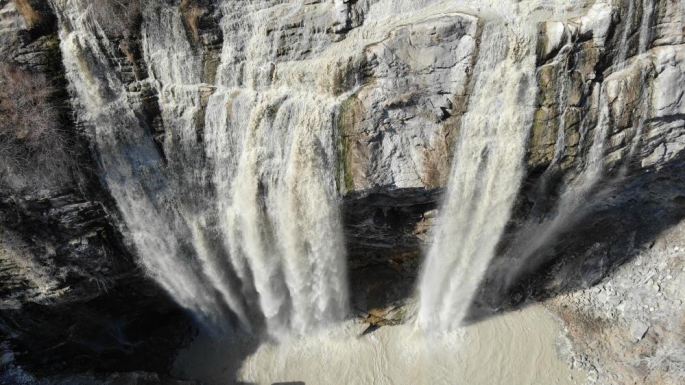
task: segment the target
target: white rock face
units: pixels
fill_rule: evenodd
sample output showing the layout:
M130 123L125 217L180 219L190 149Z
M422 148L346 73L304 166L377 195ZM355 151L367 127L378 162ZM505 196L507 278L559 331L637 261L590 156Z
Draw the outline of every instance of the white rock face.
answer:
M664 164L675 158L684 147L685 135L683 131L685 108L684 92L681 86L685 80L685 47L678 45L656 47L635 58L622 70L614 73L605 80L605 88L610 109L611 121L615 122L608 139L611 151L606 161L611 164L617 163L631 153L641 158L641 167L646 168Z
M367 83L343 104L341 133L346 138L347 158L352 174L350 188L357 190L382 187L401 188L440 186L449 168L448 160L449 136L454 134L445 122L454 114L464 110L469 76L473 66L479 22L475 17L459 15L433 19L393 31L387 39L366 48L364 60L369 75Z
M651 89L652 91L649 115L651 119L645 136L653 141L652 147L657 144L656 148L643 159L641 167L646 167L664 164L681 155L685 147L685 135L682 130L685 125L685 91L682 86L685 82L685 45L658 47L653 50L651 64L656 71Z
M19 32L26 29L26 22L19 14L13 1L5 0L0 2L0 57L9 57L18 44L19 36L18 37Z
M653 85L653 92L651 105L654 110L653 115L656 118L673 115L685 114L685 99L683 98L685 91L682 85L685 84L685 46L680 45L678 46L668 46L655 48L653 54L653 64L656 70L656 73Z
M542 53L545 57L561 47L563 42L566 37L566 27L563 22L555 21L547 22L542 25L541 26L544 31L546 39L544 45L544 49Z
M608 32L612 25L612 18L615 10L614 10L609 2L596 2L590 9L586 15L580 18L580 33L583 35L591 35L596 45L603 47L606 41Z

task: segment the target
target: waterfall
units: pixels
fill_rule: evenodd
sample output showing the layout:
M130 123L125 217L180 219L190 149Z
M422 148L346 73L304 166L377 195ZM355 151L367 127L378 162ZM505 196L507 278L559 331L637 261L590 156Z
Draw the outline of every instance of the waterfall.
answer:
M505 296L518 281L528 273L536 270L551 258L542 251L558 239L560 234L577 224L596 208L607 197L626 175L631 162L640 148L643 138L643 133L647 118L649 98L645 96L644 84L638 91L642 96L633 134L626 154L616 166L618 171L610 176L608 172L607 149L610 145L610 136L616 128L611 116L611 106L609 100L617 97L609 95L616 86L631 70L627 56L632 24L625 22L621 38L617 43L618 53L613 64L613 71L596 90L598 117L594 126L590 127L584 122L581 130L580 148L586 155L584 161L579 164L574 177L562 185L558 199L548 216L524 224L512 237L512 241L496 268L489 290L493 296ZM641 23L637 48L637 60L649 49L651 36L649 27L653 16L653 4L649 1L643 1ZM628 1L628 21L634 17L635 5L633 1ZM563 150L564 142L558 139L555 145L555 154ZM567 106L563 98L560 103L559 115L563 117ZM556 87L564 88L568 79L561 75ZM558 172L553 166L547 171ZM641 75L647 70L641 69Z
M271 330L281 330L288 326L300 332L304 332L319 321L332 321L344 316L346 306L344 248L335 193L335 184L330 171L335 165L327 164L326 156L330 159L332 150L331 137L322 127L333 127L334 106L324 99L311 95L291 95L284 91L252 95L252 108L238 108L230 117L240 124L248 124L241 140L233 141L225 138L233 124L209 131L205 141L208 147L229 142L230 152L241 155L232 162L221 161L220 151L210 151L216 172L215 179L220 200L218 209L224 241L240 279L249 281L247 289L259 292L260 306ZM224 108L223 96L217 95L218 101L212 101L210 106ZM232 173L232 181L226 177Z
M617 64L620 68L624 66L628 55L629 45L629 39L630 35L634 32L632 28L632 24L635 13L636 4L634 3L638 0L628 0L627 4L628 8L623 24L624 24L622 31L621 39L619 40L618 49L618 53L615 59Z
M484 27L475 74L475 83L463 121L444 200L422 274L420 286L421 304L419 320L424 328L443 330L454 328L462 322L488 269L509 217L523 172L523 160L526 135L531 125L535 89L534 38L534 15L519 8L506 15L499 13L502 20L492 22ZM598 183L604 176L607 141L612 129L608 92L603 85L595 90L598 118L595 127L584 126L580 133L580 146L587 155L574 178L565 186L550 218L525 224L512 235L502 257L493 268L495 278L488 282L490 295L495 296L505 294L522 275L540 265L545 260L537 254L568 226L580 220L610 189L622 174L636 151L641 139L645 117L640 117L622 170L601 189ZM643 55L650 46L649 26L653 16L653 5L647 0L639 7L633 0L627 2L626 20L617 43L617 56L613 66L614 73L605 80L607 84L623 75L627 65L634 20L640 11L640 31L636 52ZM565 125L563 121L566 104L566 77L562 75L559 84L560 121L552 163L547 172L553 173L558 168L565 149ZM590 11L606 21L615 9L610 4L596 3ZM598 47L604 47L607 23L599 24L593 37ZM562 19L573 10L554 7L549 11ZM511 29L507 40L504 25ZM544 9L544 3L538 2L539 9Z
M78 121L90 134L103 179L119 207L127 240L134 246L142 265L179 303L208 324L224 328L232 318L247 328L264 326L274 336L315 329L345 317L347 310L345 255L336 170L339 164L337 121L343 102L368 85L360 84L368 49L409 25L434 22L460 14L479 15L481 35L467 111L463 118L440 223L423 272L421 292L423 322L446 328L459 323L508 220L523 171L522 160L535 97L535 52L536 23L573 8L566 0L489 1L407 0L370 0L357 3L342 2L268 1L219 1L212 3L220 37L197 34L178 2L144 2L139 34L129 42L107 35L90 10L98 3L90 0L50 0L58 18L63 59ZM425 63L444 71L431 57L443 51L433 50ZM393 80L382 87L395 87L408 79ZM332 35L354 25L346 36ZM140 45L134 52L124 49L126 44ZM458 60L471 60L464 50Z
M605 151L606 141L610 127L609 121L609 106L606 99L606 94L600 89L601 98L599 103L600 107L599 117L593 132L592 143L587 152L588 157L580 173L563 191L555 207L554 215L541 221L531 221L516 231L512 243L501 260L500 266L491 288L491 295L506 295L515 283L526 273L534 270L547 260L543 257L539 257L537 253L554 241L561 232L577 223L592 208L592 204L598 200L606 191L597 191L598 183L601 179L605 170Z
M421 302L419 320L423 327L429 329L446 330L459 326L491 259L509 217L524 170L523 160L528 129L532 123L536 90L535 67L535 30L525 26L494 21L485 25L482 32L480 49L474 73L476 77L469 103L469 108L464 118L436 231L422 273L420 287Z
M231 328L231 318L247 329L263 326L275 338L290 333L302 334L342 319L347 313L346 263L340 215L340 198L336 184L337 150L334 130L339 102L333 95L314 89L297 89L270 85L269 68L277 47L269 47L248 31L261 30L260 39L267 39L266 29L276 29L257 9L249 23L239 18L250 14L233 1L223 3L227 15L221 25L225 38L216 84L203 83L203 55L190 44L179 7L149 5L142 16L141 49L148 78L126 83L121 76L127 69L114 60L117 42L110 40L89 12L88 2L80 0L52 0L58 17L63 58L79 121L91 131L103 178L117 203L128 235L146 271L180 304L205 323L219 329ZM151 100L159 110L160 122L149 122L145 112ZM250 67L238 62L243 52Z

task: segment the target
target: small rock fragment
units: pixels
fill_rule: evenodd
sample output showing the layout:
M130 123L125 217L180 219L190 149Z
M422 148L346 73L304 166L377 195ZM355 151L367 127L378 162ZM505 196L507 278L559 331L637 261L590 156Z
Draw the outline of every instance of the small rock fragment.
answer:
M641 340L647 332L649 328L649 326L641 321L635 320L631 323L630 332L632 337L637 341Z

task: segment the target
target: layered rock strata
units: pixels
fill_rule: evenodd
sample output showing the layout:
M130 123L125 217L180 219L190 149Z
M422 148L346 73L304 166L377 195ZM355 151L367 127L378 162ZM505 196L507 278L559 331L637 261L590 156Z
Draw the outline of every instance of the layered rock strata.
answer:
M116 99L129 100L140 130L153 138L166 167L184 167L172 160L185 148L168 120L192 115L193 143L203 143L208 106L219 80L240 88L318 92L335 100L333 121L337 154L335 176L340 196L352 282L365 311L378 310L383 315L410 293L450 169L454 144L464 127L461 118L468 109L483 24L498 18L474 2L346 1L310 1L301 6L277 1L227 4L198 0L161 2L155 6L180 17L173 34L183 46L166 47L171 55L163 59L145 50L142 15L134 15L124 30L109 26L91 12L84 1L54 1L52 7L37 1L0 1L0 53L4 62L48 75L65 96L67 91L56 24L56 9L78 12L102 24L97 40L122 88L114 90ZM523 185L486 282L508 282L494 293L484 289L474 305L473 320L481 316L482 308L508 306L530 296L540 298L590 287L640 253L662 232L681 221L684 217L682 164L685 154L684 46L685 4L681 1L603 0L570 4L554 4L562 18L540 5L536 59L537 92L533 126L520 128L529 131ZM3 192L0 213L3 319L18 344L32 342L11 322L30 313L43 320L64 302L88 309L119 291L134 310L151 303L164 303L158 315L172 310L164 294L143 278L129 237L119 235L129 232L99 179L91 174L86 183L70 182L61 188L31 196ZM194 106L165 111L164 103L180 95L159 93L185 73L166 73L153 63L183 59L193 63L193 82L183 86ZM82 140L78 154L97 172L97 150L92 132L84 128L84 110L67 115L69 128ZM72 76L100 76L84 52L79 63L83 72ZM126 288L131 279L147 293L129 302ZM271 27L256 31L253 17L271 18ZM378 273L381 286L404 282L403 290L379 290ZM195 145L189 153L202 154L206 149ZM77 323L67 317L61 330ZM56 342L64 335L47 332ZM269 59L254 65L256 57Z

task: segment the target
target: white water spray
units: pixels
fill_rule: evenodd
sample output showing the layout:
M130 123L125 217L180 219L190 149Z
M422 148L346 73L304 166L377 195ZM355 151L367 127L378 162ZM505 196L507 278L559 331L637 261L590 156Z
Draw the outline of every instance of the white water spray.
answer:
M235 29L232 11L222 24L226 38L220 70L235 69L236 52L245 52L249 67L241 63L244 80L221 73L216 84L202 84L202 54L191 48L178 7L154 6L145 10L141 34L143 54L149 76L135 85L155 92L165 135L160 149L153 139L153 129L141 117L144 93L130 90L120 76L122 69L112 63L114 46L87 11L87 3L79 0L55 0L53 4L60 18L60 34L67 73L81 122L92 129L104 178L114 196L141 261L147 270L178 302L209 324L224 329L231 313L248 329L254 324L266 326L269 333L277 337L292 333L302 334L342 319L347 313L346 263L335 176L337 157L334 130L338 99L326 94L275 87L265 88L270 80L261 69L269 68L278 47L265 46L266 29L279 30L265 18L254 18L248 28L262 31L259 38ZM227 1L224 8L236 7L236 2Z
M536 11L541 14L561 12L560 4L535 2L511 4L507 12L502 12L503 5L488 12L498 16L484 26L474 75L475 80L467 111L464 116L445 196L433 238L421 276L420 289L421 302L419 322L424 329L443 331L456 328L461 324L489 265L510 215L524 171L523 161L528 133L532 125L535 97L537 92L535 54L537 27ZM563 12L568 12L573 8L563 7Z
M458 326L461 322L492 256L509 216L523 172L523 159L528 128L532 123L536 84L533 30L514 33L501 23L489 23L484 28L475 72L477 76L468 112L465 116L436 233L429 251L421 280L421 297L420 322L424 328L446 330Z

